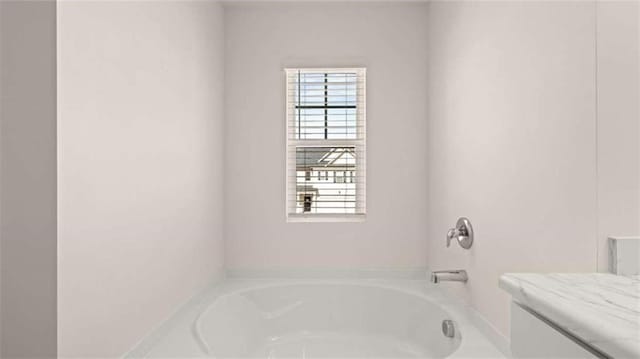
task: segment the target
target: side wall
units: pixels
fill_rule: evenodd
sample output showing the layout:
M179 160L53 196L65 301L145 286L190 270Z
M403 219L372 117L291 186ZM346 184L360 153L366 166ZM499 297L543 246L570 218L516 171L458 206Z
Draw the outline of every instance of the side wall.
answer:
M55 357L56 351L56 6L54 1L0 1L0 284L0 358L36 357Z
M597 71L598 77L598 155L597 159L598 177L598 269L605 272L608 268L608 259L607 236L640 236L640 52L640 1L602 1L597 4L598 27L597 37L598 55Z
M230 269L317 268L381 268L422 267L426 265L426 152L426 72L427 52L424 40L427 26L426 3L284 3L226 5L226 10L226 139L226 248L227 262ZM367 221L363 223L287 223L285 213L285 67L367 67L367 155Z
M59 115L58 119L59 263L59 353L61 357L120 356L184 302L223 272L222 210L223 115L222 108L223 74L223 12L219 3L198 1L106 2L61 1L58 10L58 75Z
M498 277L504 272L575 272L596 270L596 158L595 7L593 2L434 2L429 5L429 155L426 161L429 165L429 266L433 269L468 269L470 280L464 287L457 283L443 284L464 296L503 334L508 334L509 296L497 287ZM477 234L472 250L466 251L455 245L445 249L445 233L461 215L470 218Z

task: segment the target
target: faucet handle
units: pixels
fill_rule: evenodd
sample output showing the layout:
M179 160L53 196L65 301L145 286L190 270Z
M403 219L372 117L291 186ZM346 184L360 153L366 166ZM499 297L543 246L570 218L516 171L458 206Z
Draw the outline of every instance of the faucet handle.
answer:
M461 247L465 249L469 249L472 245L473 241L473 229L470 222L467 218L462 217L458 219L457 223L455 228L449 229L447 233L446 243L446 247L450 247L451 240L455 238L458 242Z
M446 240L446 247L450 247L451 240L459 235L459 230L456 228L452 228L448 230Z

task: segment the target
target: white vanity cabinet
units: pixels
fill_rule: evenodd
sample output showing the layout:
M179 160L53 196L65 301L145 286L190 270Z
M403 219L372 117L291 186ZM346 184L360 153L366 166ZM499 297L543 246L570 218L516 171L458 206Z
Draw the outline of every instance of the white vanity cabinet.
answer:
M604 273L507 273L500 277L499 286L511 295L511 347L514 358L608 358L623 359L640 358L640 340L637 340L640 329L640 314L637 307L640 302L640 276L623 276Z
M514 358L600 358L589 350L544 318L525 308L513 301L511 303L511 351Z

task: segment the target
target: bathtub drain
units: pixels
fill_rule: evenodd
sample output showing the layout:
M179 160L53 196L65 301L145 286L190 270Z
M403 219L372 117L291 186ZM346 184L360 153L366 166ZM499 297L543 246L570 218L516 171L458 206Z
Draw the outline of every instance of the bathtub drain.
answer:
M442 330L443 334L447 337L452 338L455 336L455 331L454 324L452 320L443 320L442 323Z

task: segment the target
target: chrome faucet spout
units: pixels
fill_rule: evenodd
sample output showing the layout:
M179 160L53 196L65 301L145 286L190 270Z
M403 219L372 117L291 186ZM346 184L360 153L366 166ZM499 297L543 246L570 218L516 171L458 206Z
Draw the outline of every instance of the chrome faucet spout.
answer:
M438 283L442 281L454 281L466 283L468 280L468 276L466 270L443 270L439 271L435 271L431 273L431 283Z

